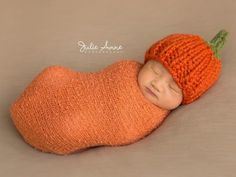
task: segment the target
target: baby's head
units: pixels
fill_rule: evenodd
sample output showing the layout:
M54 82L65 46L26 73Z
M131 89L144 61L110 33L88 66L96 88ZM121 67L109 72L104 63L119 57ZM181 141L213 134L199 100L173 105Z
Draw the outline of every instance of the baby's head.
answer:
M172 110L183 104L189 104L196 100L212 86L218 80L221 70L221 65L219 51L223 46L228 32L222 30L215 35L215 37L209 42L197 35L187 34L171 34L155 43L146 51L144 63L139 72L138 77L138 84L144 96L152 103L160 107L168 110Z
M150 60L144 65L143 65L138 75L138 82L141 90L143 94L149 101L158 106L169 110L175 109L177 107L181 104L183 98L183 94L181 89L174 80L171 75L167 70L160 62L154 60Z

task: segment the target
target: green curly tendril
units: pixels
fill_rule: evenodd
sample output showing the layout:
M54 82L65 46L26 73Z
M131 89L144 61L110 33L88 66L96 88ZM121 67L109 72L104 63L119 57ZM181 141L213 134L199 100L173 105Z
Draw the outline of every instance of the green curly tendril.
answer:
M219 49L220 51L223 47L226 40L226 35L227 37L228 33L227 31L223 29L224 30L220 30L210 42L208 41L206 41L213 51L216 57L219 59L221 58L219 54Z

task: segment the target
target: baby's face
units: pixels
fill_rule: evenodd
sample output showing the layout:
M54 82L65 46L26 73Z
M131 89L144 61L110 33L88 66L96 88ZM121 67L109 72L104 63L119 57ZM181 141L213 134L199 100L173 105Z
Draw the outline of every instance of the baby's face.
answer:
M145 65L143 65L138 75L138 83L141 90L144 96L150 101L154 104L162 108L169 110L175 109L176 108L181 104L183 97L182 91L176 83L170 74L167 69L164 68L162 64L158 61L153 60L149 60Z

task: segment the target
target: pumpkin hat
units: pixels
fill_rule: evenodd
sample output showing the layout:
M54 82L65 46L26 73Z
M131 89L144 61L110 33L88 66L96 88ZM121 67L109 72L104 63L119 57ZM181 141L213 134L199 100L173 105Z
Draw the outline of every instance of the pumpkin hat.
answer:
M197 99L212 86L218 80L221 70L222 65L220 59L219 51L223 46L226 40L228 32L224 30L220 30L211 41L206 41L201 37L197 35L189 34L178 34L178 33L169 35L160 40L155 43L146 51L145 56L144 64L150 60L157 60L163 64L163 65L169 72L178 85L182 89L183 95L183 100L181 104L189 104Z

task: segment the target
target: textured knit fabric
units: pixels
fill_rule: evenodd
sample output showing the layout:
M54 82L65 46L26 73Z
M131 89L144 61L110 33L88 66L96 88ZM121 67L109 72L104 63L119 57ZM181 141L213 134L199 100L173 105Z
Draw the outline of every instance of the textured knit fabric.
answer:
M168 115L169 111L158 107L147 100L143 95L138 84L137 77L142 64L132 60L128 60L124 59L112 64L97 72L77 72L71 69L57 65L49 66L40 72L25 89L15 102L11 104L10 111L14 124L26 142L40 151L59 154L68 154L96 146L116 146L130 144L136 142L149 134L163 122L164 118Z
M150 60L157 60L162 63L165 68L167 69L183 92L183 99L182 104L187 104L191 103L200 97L205 92L216 83L220 75L222 66L220 61L219 50L223 47L227 34L229 33L222 29L210 42L206 41L198 35L188 34L172 34L167 36L153 44L151 46L146 52L145 55L144 64Z

